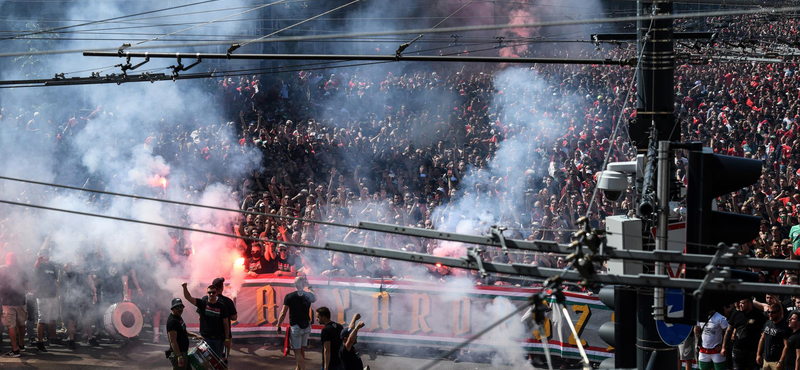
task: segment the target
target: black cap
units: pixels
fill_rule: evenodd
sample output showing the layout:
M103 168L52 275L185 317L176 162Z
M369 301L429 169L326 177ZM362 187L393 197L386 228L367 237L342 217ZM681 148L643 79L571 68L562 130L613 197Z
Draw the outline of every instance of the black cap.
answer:
M179 298L175 298L172 300L171 309L173 309L180 306L181 307L185 307L181 299Z
M340 338L343 340L345 340L349 335L352 331L349 327L345 327L340 333Z

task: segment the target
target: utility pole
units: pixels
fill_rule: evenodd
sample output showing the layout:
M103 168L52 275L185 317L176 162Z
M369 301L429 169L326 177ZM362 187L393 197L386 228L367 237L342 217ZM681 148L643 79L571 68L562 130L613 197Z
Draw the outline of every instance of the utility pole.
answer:
M644 19L637 22L637 50L641 55L640 67L637 71L637 89L636 120L630 124L631 137L640 152L646 152L649 146L647 141L652 125L656 128L658 135L655 141L679 141L681 131L674 118L674 76L675 62L673 24L673 20L650 20ZM673 9L671 0L664 1L652 0L637 2L637 9L640 16L671 14Z
M677 141L680 137L680 127L676 125L674 117L674 75L675 57L673 48L674 40L672 20L639 20L637 24L637 51L641 55L640 68L636 70L637 86L637 119L630 124L630 135L640 152L646 152L656 143L660 143L657 166L658 234L656 249L665 251L668 227L669 163L667 157L669 153L669 141ZM655 319L662 314L664 307L654 307L654 303L663 303L664 290L646 288L639 290L637 300L638 309L637 320L637 368L641 370L650 369L648 365L658 363L658 368L673 369L678 368L678 352L676 347L670 347L659 336ZM639 16L672 14L672 0L663 1L652 0L652 2L640 1L636 4ZM656 263L656 274L664 275L664 263ZM647 140L641 139L651 132L656 133Z

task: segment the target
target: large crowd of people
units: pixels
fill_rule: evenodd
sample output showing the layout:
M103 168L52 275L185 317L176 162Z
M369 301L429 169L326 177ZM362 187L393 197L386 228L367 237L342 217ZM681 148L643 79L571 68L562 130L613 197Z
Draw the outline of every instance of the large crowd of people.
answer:
M147 133L145 142L156 155L223 169L233 153L259 154L263 161L242 178L211 172L203 186L217 181L229 184L241 198L241 210L269 215L244 214L229 232L277 242L238 240L234 246L244 255L247 276L320 276L443 281L462 276L483 285L538 284L501 275L483 278L471 272L305 248L333 241L430 254L457 255L464 250L436 240L381 233L331 225L371 221L430 229L443 228L455 230L453 220L468 220L466 233L485 234L493 224L505 227L507 238L569 242L578 217L587 216L593 227L604 228L606 216L635 213L635 193L630 190L617 202L595 193L595 176L606 162L630 160L635 154L623 126L636 117L634 95L627 92L633 78L631 68L607 66L539 65L531 68L505 65L462 68L429 65L422 68L330 68L275 75L234 76L209 81L206 87L229 115L223 123L174 126L162 132ZM798 259L800 243L800 122L800 78L794 58L779 62L689 64L678 61L675 72L675 118L680 124L682 141L701 141L718 153L762 160L764 172L758 183L719 199L718 209L762 217L761 231L755 240L741 245L740 254L767 259ZM57 319L75 322L57 314L52 282L70 278L71 265L48 270L47 249L38 256L19 256L37 284L30 285L39 306L38 346ZM47 143L61 143L104 110L75 115L62 122L44 120L36 113L6 109L0 110L0 123ZM113 295L115 300L134 294L138 288L127 284L136 271L123 271L118 276L103 271L85 276L103 280L79 279L85 299L60 304L72 307ZM721 40L798 32L796 19L729 23L718 33ZM547 253L502 253L489 247L482 255L486 261L522 263L557 268L566 266L565 257ZM3 325L25 331L15 312L27 301L16 294L3 295ZM576 51L548 50L561 57L629 57L632 50L606 48ZM797 284L797 271L754 269L766 283ZM770 303L780 305L779 311L800 307L798 297L756 297L756 306L771 313ZM506 211L492 213L488 219L459 209L459 202L474 205L493 204ZM169 258L176 260L190 253L190 239L176 231ZM0 242L4 251L12 250L21 233L0 226ZM517 76L537 81L538 88L503 81L504 71L515 68ZM683 183L688 172L686 153L675 152L676 179ZM738 322L732 312L750 313L744 301L727 313L730 323ZM235 141L221 134L223 124L235 127ZM9 266L18 265L14 256L6 259ZM511 143L515 145L513 152L500 152ZM613 125L623 124L616 137ZM728 21L714 18L712 25ZM510 164L498 169L497 162ZM512 156L514 161L497 161Z

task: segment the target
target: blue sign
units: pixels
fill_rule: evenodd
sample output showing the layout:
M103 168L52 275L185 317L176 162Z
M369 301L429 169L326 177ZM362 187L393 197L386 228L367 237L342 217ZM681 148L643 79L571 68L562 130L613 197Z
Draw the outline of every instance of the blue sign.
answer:
M668 346L677 346L685 341L693 329L693 325L677 324L667 323L663 321L656 320L656 325L659 336ZM665 303L667 307L667 317L672 318L680 318L684 317L684 298L682 289L665 289Z

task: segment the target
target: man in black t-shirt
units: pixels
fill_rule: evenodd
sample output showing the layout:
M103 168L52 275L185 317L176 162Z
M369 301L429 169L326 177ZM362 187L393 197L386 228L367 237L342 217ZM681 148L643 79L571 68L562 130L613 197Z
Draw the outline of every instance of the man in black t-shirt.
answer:
M756 352L763 327L766 321L765 316L753 307L752 298L747 298L739 302L740 306L740 311L734 311L728 320L729 324L729 331L726 335L726 340L733 337L732 354L732 359L734 363L734 368L739 369L758 368L756 360Z
M343 370L343 366L340 359L338 350L341 346L342 341L340 336L343 326L331 320L331 315L330 310L326 307L321 307L316 310L319 323L324 326L321 332L321 340L323 344L323 366L322 370Z
M269 274L274 273L277 269L277 267L274 259L268 259L263 254L263 246L259 243L254 243L251 249L250 257L245 260L245 270L249 277L255 278L262 274Z
M223 303L219 301L217 294L218 292L216 287L212 285L207 287L207 292L208 296L207 300L193 298L187 289L187 282L182 284L185 299L197 307L197 313L199 314L200 334L212 350L222 358L225 357L223 348L230 350L231 345L230 334L229 315L226 307Z
M65 263L59 277L59 290L62 296L62 311L67 327L69 341L67 345L69 349L76 350L75 340L76 324L80 325L86 335L90 345L97 342L93 337L90 316L85 314L92 311L97 301L96 288L93 281L83 269L83 266L70 263Z
M793 370L800 369L800 356L797 355L800 350L800 311L793 311L789 314L787 323L791 333L787 340L783 365L783 370Z
M235 306L234 301L230 298L222 294L224 291L224 285L225 279L220 277L213 280L212 285L217 288L217 292L218 300L223 304L224 304L227 310L229 318L229 331L232 339L232 332L230 329L232 322L238 320L238 313ZM201 298L207 302L208 298L209 297L205 296Z
M185 323L182 317L183 312L185 307L180 298L173 298L171 308L171 313L168 317L166 325L166 329L169 340L171 352L169 358L173 366L173 370L189 370L188 356L189 344L189 335L199 339L203 338L194 333L187 331Z
M38 316L37 321L37 349L41 352L47 352L43 339L45 325L48 325L49 339L51 344L57 342L56 333L56 321L58 314L58 291L57 287L58 269L49 259L49 253L45 250L41 250L34 265L35 289Z
M297 276L296 265L296 260L295 256L289 253L288 248L285 244L278 244L278 252L276 258L276 264L277 268L276 275L279 276Z
M757 363L763 364L764 368L776 368L783 363L784 348L786 345L786 341L790 333L787 323L783 316L783 311L780 303L769 304L768 314L770 319L764 326L758 348L757 357Z
M357 340L357 335L359 330L365 326L364 322L356 322L360 318L360 314L356 314L351 321L349 327L342 330L341 334L342 344L339 349L339 356L343 366L344 370L363 370L364 366L362 361L355 347Z
M390 260L386 258L381 258L379 266L373 271L372 276L374 278L387 278L385 279L397 278L397 274L392 268L390 264Z
M305 362L304 358L309 336L311 332L311 320L309 312L312 303L316 301L315 293L305 289L309 288L306 277L297 277L295 280L296 291L288 294L284 297L283 306L277 324L277 332L281 334L281 326L288 311L290 322L290 336L292 349L294 350L298 370L306 370Z

